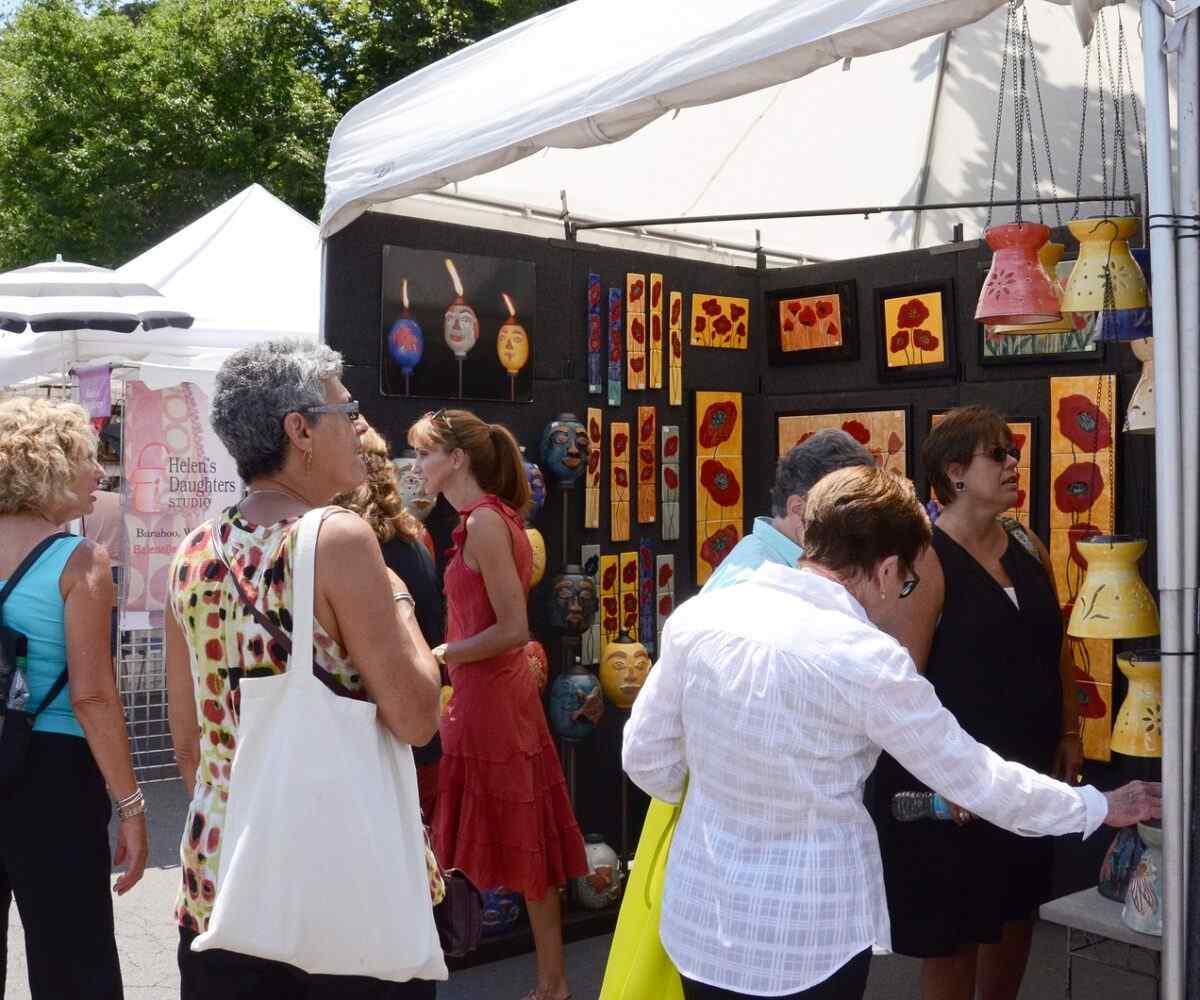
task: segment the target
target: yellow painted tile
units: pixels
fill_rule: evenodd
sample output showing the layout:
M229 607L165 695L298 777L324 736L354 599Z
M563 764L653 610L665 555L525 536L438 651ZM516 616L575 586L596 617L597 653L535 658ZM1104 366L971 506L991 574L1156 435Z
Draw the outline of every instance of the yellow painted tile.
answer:
M1082 456L1077 461L1069 455L1051 455L1049 492L1050 498L1050 524L1052 529L1069 528L1074 524L1091 523L1103 532L1111 532L1114 524L1113 506L1115 481L1113 471L1106 459L1108 453L1101 453L1094 462L1090 456ZM1087 509L1075 511L1071 507L1086 502L1091 503ZM1065 504L1069 509L1063 510L1059 504Z

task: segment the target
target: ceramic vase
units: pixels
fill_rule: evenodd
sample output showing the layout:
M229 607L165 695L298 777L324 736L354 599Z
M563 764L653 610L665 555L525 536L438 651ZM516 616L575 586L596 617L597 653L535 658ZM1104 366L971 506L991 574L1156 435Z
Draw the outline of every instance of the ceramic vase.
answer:
M489 890L483 890L482 932L484 937L493 937L506 933L515 927L522 914L522 899L519 893L504 887L497 887Z
M1118 667L1128 680L1128 692L1114 723L1111 746L1114 752L1137 757L1162 757L1162 710L1161 667L1157 653L1122 652L1117 658Z
M988 275L981 290L975 317L977 321L994 324L1038 324L1061 320L1060 300L1053 280L1041 263L1038 252L1048 241L1051 232L1047 226L1034 223L1012 223L990 227L985 233L985 238L994 253Z
M584 837L589 868L588 875L574 878L573 886L576 899L581 906L590 910L601 910L617 902L621 896L623 885L623 875L618 855L599 834L590 834Z
M1136 638L1158 635L1158 611L1154 600L1138 572L1137 563L1147 546L1147 540L1123 535L1096 535L1079 542L1077 548L1087 565L1087 571L1072 610L1067 630L1068 635L1079 638Z
M583 740L594 733L596 727L585 718L571 718L579 710L588 696L600 688L600 683L597 677L576 661L570 669L557 677L550 685L548 713L552 730L559 737L568 740Z
M1097 888L1101 895L1120 903L1124 903L1130 879L1139 862L1145 848L1134 826L1120 829L1108 848L1102 864Z
M1145 309L1149 304L1148 290L1143 273L1131 254L1128 240L1137 232L1139 221L1132 217L1105 217L1075 220L1067 226L1080 245L1079 254L1063 294L1062 307L1063 312L1097 313L1108 310Z
M1153 434L1155 429L1155 419L1153 340L1147 337L1129 342L1131 350L1141 363L1141 376L1132 394L1126 413L1125 432L1132 434Z
M1122 920L1131 930L1150 935L1162 936L1162 828L1139 823L1137 829L1145 848L1130 879L1122 912Z

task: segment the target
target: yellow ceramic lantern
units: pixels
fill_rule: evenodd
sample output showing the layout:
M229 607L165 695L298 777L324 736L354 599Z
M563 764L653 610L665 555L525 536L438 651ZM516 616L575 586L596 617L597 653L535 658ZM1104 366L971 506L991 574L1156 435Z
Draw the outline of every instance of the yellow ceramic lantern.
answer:
M644 685L652 665L645 647L622 632L617 638L606 645L601 660L599 675L602 688L609 701L618 708L630 709Z
M1162 716L1161 667L1157 652L1125 652L1117 656L1118 667L1128 680L1128 693L1116 717L1110 747L1114 752L1137 757L1162 757Z
M1080 244L1079 255L1063 294L1062 311L1074 313L1147 308L1149 302L1149 294L1143 273L1131 254L1128 241L1138 231L1139 219L1132 217L1077 219L1067 225Z
M1147 547L1147 540L1128 536L1108 536L1096 535L1078 543L1078 551L1087 564L1086 574L1073 607L1067 630L1072 637L1107 639L1148 637L1159 634L1158 611L1154 600L1138 572L1137 562Z
M1153 338L1144 338L1128 342L1133 354L1141 363L1141 376L1132 394L1126 413L1125 432L1132 434L1154 434L1156 423L1154 392Z
M529 588L536 586L543 578L547 563L547 554L545 541L539 530L531 526L526 526L525 532L532 548L532 567Z
M1058 319L1038 324L998 324L989 326L990 332L995 335L1016 336L1067 333L1073 331L1073 322L1071 316L1065 315ZM1046 242L1039 250L1038 255L1040 263L1049 276L1060 302L1062 297L1062 287L1057 276L1057 269L1065 252L1064 243Z

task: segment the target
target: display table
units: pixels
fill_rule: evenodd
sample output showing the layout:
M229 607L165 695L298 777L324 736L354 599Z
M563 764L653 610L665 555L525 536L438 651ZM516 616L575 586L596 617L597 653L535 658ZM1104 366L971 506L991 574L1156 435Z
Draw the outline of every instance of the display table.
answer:
M1134 932L1121 921L1121 904L1104 897L1093 887L1057 899L1040 906L1040 919L1065 926L1067 947L1066 996L1071 998L1073 962L1078 959L1121 970L1153 981L1157 986L1160 976L1161 937Z

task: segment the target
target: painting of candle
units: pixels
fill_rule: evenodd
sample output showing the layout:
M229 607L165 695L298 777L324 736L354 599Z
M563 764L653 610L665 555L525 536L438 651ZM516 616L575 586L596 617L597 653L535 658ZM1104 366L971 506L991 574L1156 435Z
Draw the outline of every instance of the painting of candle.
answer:
M500 328L497 340L497 355L509 378L509 401L516 401L516 376L529 360L529 338L523 326L518 321L512 297L506 292L502 292L501 297L508 310L508 318Z
M532 346L536 339L536 270L532 262L494 257L383 246L379 365L380 391L383 396L425 397L442 401L449 399L530 402L535 381Z
M407 278L402 281L402 296L403 308L401 314L389 330L388 345L392 357L400 367L405 379L405 395L411 394L411 376L414 369L420 362L424 352L424 336L420 326L412 317L408 292L408 282Z

